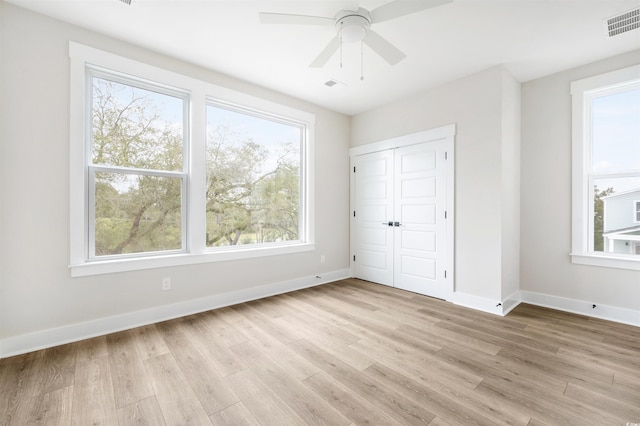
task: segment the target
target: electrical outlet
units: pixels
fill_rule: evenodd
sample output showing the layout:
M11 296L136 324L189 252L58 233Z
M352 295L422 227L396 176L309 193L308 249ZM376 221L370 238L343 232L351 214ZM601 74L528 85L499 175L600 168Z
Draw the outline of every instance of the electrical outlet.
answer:
M323 253L320 257L320 263L323 264L325 263L326 259L324 254Z
M164 277L162 280L162 290L165 291L170 290L171 288L171 277Z

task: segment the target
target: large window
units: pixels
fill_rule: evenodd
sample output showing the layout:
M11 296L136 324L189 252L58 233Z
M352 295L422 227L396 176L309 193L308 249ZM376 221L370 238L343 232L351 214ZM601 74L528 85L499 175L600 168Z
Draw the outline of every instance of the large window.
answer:
M207 139L206 148L207 170L207 184L206 203L207 224L206 245L210 247L282 243L300 240L301 220L301 161L303 129L299 124L275 119L246 110L210 103L207 107Z
M614 72L578 81L572 83L573 111L573 244L572 258L573 262L633 269L640 269L640 260L636 248L640 239L640 225L637 220L636 201L640 196L640 65Z
M91 131L89 140L90 160L87 168L89 187L89 206L88 259L144 253L180 252L185 250L185 199L187 177L185 163L188 95L172 92L88 68L87 76L91 86L90 102Z
M313 250L313 171L312 167L314 118L311 114L71 42L71 150L70 167L71 211L71 272L76 276L290 253Z

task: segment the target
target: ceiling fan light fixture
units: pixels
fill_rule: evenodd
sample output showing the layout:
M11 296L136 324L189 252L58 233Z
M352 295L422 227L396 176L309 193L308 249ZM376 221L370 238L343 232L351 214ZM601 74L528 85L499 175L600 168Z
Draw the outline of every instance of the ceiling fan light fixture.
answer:
M343 42L348 43L361 42L365 37L368 29L371 23L364 17L360 15L350 15L352 16L347 16L337 21L336 26L337 31Z

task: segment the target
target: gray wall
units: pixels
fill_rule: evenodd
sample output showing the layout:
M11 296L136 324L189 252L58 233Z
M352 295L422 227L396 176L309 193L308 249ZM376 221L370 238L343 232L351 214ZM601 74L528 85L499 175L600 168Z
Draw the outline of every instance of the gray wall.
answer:
M640 311L640 272L627 270L572 264L570 260L571 237L571 108L570 85L572 81L600 74L640 63L640 50L523 83L522 87L521 236L521 290Z

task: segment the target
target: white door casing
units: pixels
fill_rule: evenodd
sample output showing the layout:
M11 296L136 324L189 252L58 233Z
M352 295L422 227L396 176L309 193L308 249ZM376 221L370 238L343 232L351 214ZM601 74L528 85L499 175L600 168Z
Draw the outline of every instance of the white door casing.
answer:
M452 298L454 281L453 261L454 257L454 142L455 126L451 125L387 140L351 149L351 245L352 249L351 266L354 277L448 300Z

